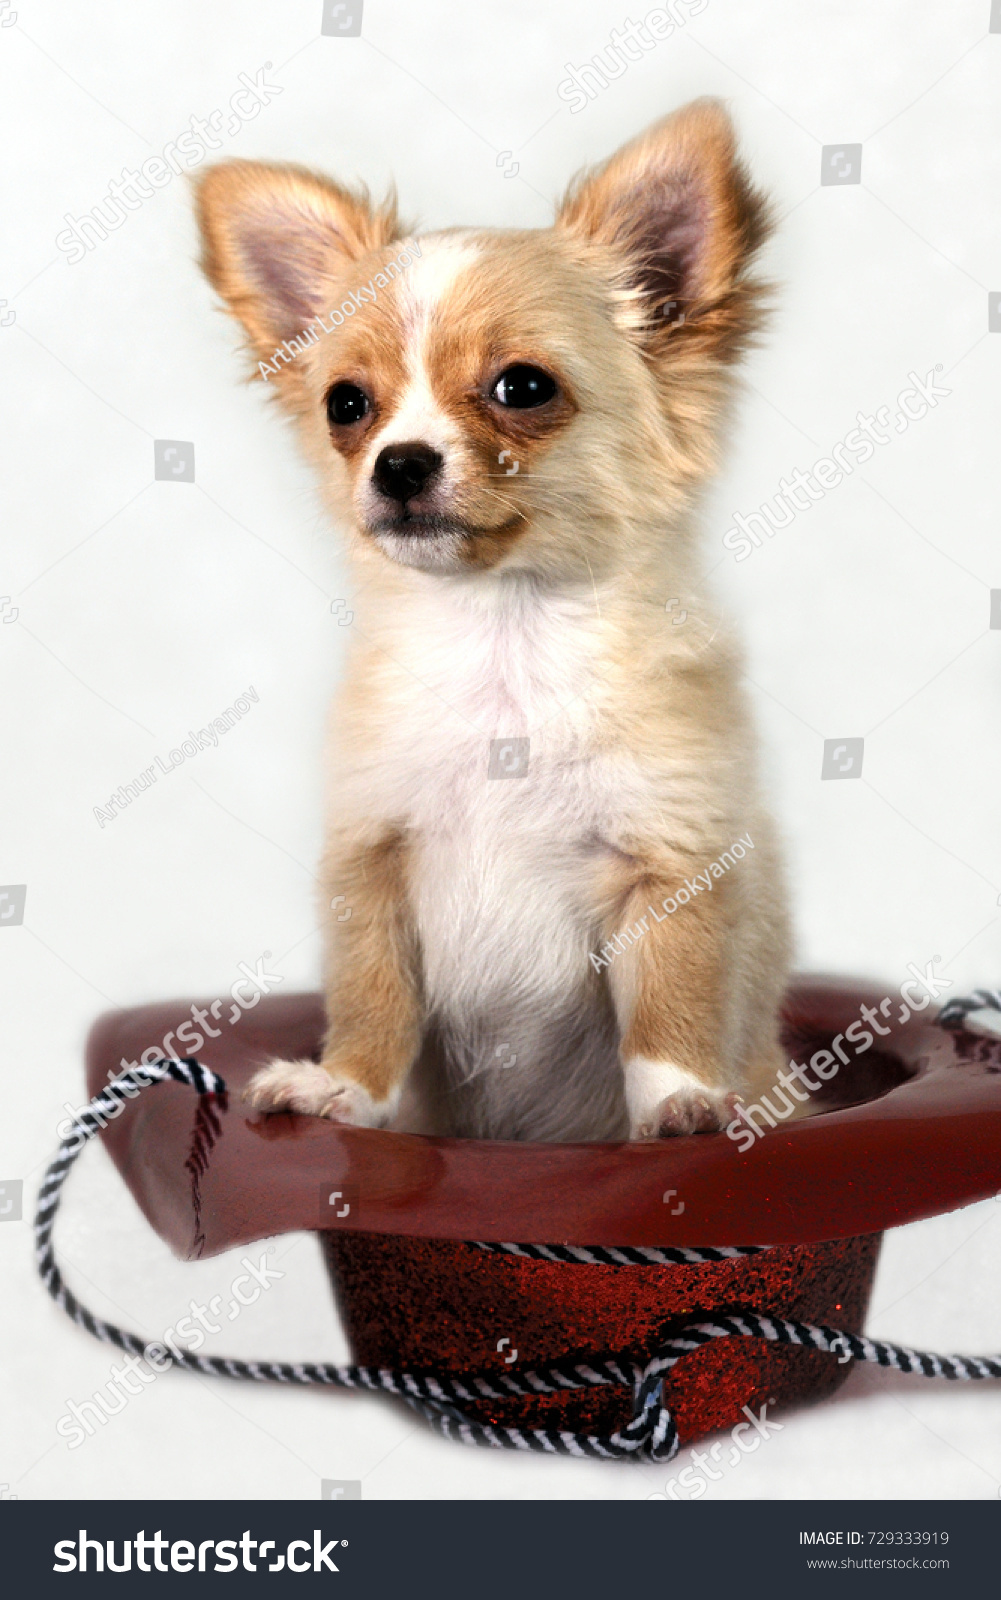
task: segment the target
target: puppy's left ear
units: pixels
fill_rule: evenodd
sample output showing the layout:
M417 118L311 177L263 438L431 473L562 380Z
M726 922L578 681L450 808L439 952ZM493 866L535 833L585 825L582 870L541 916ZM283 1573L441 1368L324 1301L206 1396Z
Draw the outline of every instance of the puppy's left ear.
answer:
M771 227L766 200L752 185L738 156L733 125L720 102L706 98L691 103L653 126L598 168L580 175L570 187L557 217L557 227L585 240L607 247L615 279L632 293L639 331L648 354L655 359L712 358L726 363L735 359L761 322L767 287L749 276L750 264Z

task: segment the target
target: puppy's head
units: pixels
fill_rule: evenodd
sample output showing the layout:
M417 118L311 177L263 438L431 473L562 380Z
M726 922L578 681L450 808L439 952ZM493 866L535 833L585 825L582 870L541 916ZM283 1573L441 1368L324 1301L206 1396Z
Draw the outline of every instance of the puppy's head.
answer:
M572 185L552 229L529 232L452 231L414 239L403 234L392 203L376 209L365 197L297 168L233 161L208 170L197 189L205 272L245 328L258 371L295 417L335 510L349 511L358 538L403 565L450 572L507 566L555 576L614 565L626 529L664 528L711 466L725 373L759 323L762 287L749 276L750 262L767 229L765 208L736 157L733 129L719 104L702 100L667 118Z

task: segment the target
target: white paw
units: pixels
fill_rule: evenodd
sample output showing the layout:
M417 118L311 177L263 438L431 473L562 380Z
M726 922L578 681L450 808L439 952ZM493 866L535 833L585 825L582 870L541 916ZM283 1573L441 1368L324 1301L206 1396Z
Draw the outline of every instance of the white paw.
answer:
M381 1126L390 1115L390 1106L376 1103L361 1085L348 1079L333 1077L325 1068L310 1060L288 1061L278 1060L259 1070L250 1081L243 1098L256 1109L263 1111L287 1111L323 1117L336 1122L357 1126Z
M630 1139L641 1140L719 1131L732 1119L734 1106L739 1097L730 1091L709 1088L693 1074L669 1062L637 1057L625 1065L625 1089L630 1125Z

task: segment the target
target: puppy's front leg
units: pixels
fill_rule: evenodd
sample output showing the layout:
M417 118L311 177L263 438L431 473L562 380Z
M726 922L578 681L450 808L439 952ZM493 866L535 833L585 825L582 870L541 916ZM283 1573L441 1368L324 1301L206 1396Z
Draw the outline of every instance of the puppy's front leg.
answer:
M407 895L405 842L394 833L354 850L332 847L324 862L327 962L326 1000L328 1029L320 1064L310 1061L276 1061L259 1071L248 1086L247 1097L257 1109L297 1111L360 1126L384 1126L395 1113L405 1078L420 1045L422 1014L417 943Z
M682 874L661 868L644 871L625 899L624 910L609 923L609 935L622 950L605 945L609 983L622 1036L621 1049L631 1139L715 1131L731 1119L735 1095L743 1085L727 1022L734 1009L728 986L727 960L734 906L731 886L722 883L680 905L671 894L683 881ZM664 910L664 900L678 905L674 913Z

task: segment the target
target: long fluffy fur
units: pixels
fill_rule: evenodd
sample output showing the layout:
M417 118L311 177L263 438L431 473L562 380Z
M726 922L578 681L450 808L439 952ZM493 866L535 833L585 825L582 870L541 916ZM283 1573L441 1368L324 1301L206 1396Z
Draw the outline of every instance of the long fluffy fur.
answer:
M739 680L739 656L699 580L697 496L716 463L737 356L759 328L765 291L751 261L768 228L767 209L738 160L730 121L715 102L697 102L661 122L571 189L549 233L465 231L425 236L405 273L387 267L401 247L395 211L298 169L231 163L208 172L198 195L207 273L242 324L258 361L294 328L382 274L388 286L277 372L273 387L296 422L332 514L347 525L357 587L351 657L331 728L331 813L323 873L326 899L352 911L326 911L329 1032L321 1065L279 1064L256 1082L254 1100L362 1122L469 1136L552 1140L635 1137L718 1128L734 1095L770 1081L779 1062L775 1021L789 954L779 852L757 790L755 742ZM442 471L414 502L442 531L393 533L372 470L381 449L415 439L440 452ZM737 870L600 971L589 955L745 833L755 842ZM520 361L555 375L558 395L539 410L507 413L489 398L494 375ZM371 414L355 428L328 425L325 396L345 380L371 393ZM529 738L528 772L514 779L487 777L491 740ZM671 597L688 613L680 630L664 607Z

